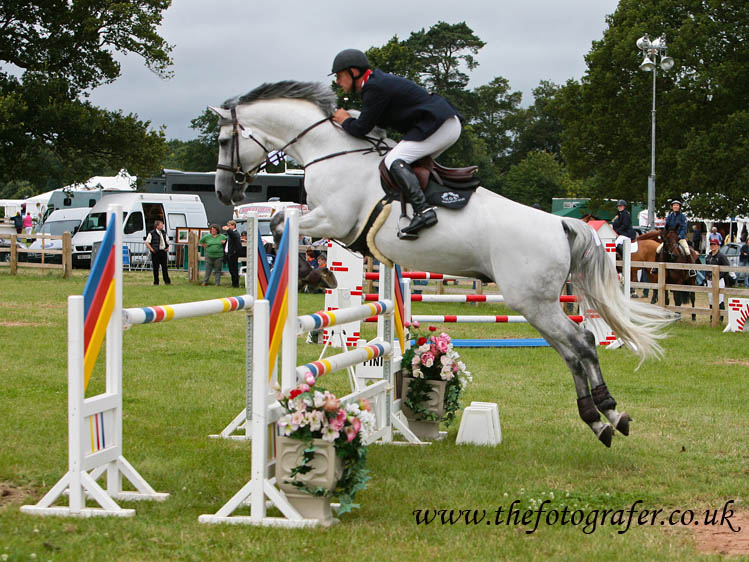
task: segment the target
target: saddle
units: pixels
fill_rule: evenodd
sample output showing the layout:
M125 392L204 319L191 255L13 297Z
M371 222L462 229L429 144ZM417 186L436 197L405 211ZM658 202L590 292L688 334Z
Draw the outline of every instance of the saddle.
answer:
M466 189L471 190L475 189L480 185L480 180L477 175L478 166L471 166L463 168L450 168L442 166L430 157L424 157L411 165L419 180L422 190L425 192L431 180L446 188L462 190ZM392 178L383 159L379 167L382 184L386 191L395 192L400 192L400 188Z
M477 174L478 166L472 166L464 168L448 168L439 164L430 157L425 157L413 163L412 166L427 200L430 204L455 209L464 208L473 193L480 185L480 180ZM400 188L392 178L383 159L379 166L381 184L385 192L394 199L400 198L405 206L405 201Z

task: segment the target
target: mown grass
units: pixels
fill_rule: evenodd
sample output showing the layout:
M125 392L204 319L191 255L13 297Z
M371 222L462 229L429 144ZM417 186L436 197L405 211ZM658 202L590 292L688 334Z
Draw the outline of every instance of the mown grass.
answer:
M621 527L604 526L587 535L580 527L542 524L534 534L527 525L416 525L412 511L427 508L486 510L493 521L493 510L517 500L524 509L549 498L555 508L624 509L640 498L647 509L714 509L733 499L746 511L749 454L747 390L749 349L744 334L725 334L704 324L675 324L665 342L666 360L646 362L637 372L638 359L625 350L600 351L602 370L612 394L634 419L630 438L617 437L611 449L604 448L578 417L571 377L560 358L549 348L460 351L475 378L464 399L498 402L504 441L499 447L455 446L458 424L451 427L446 441L426 447L371 446L369 456L372 481L360 497L361 509L345 516L341 524L327 530L287 530L198 524L198 515L214 512L249 479L250 443L207 439L208 434L220 431L244 405L244 315L231 314L133 328L124 334L124 455L157 490L172 493L167 502L127 504L138 511L130 520L41 518L20 514L19 505L36 502L64 473L67 467L66 390L66 295L82 293L85 277L78 271L68 282L55 275L0 275L0 364L3 368L0 389L0 485L7 495L0 498L0 555L10 560L189 560L353 558L363 560L467 559L471 560L574 559L684 560L698 557L692 533L683 527L641 526L620 534ZM124 306L164 304L240 293L229 288L193 287L175 273L173 286L152 287L150 274L125 274ZM448 329L454 337L537 336L528 325L459 325ZM413 312L479 314L489 310L468 305L420 305ZM321 347L299 341L299 362L317 357ZM301 310L307 312L322 308L322 296L301 295ZM344 374L331 375L324 384L342 394L348 391ZM99 366L93 380L101 380L103 371Z

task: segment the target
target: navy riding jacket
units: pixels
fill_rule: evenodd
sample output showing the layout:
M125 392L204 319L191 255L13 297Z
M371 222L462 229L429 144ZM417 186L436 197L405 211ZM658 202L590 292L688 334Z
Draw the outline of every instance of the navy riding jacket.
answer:
M362 87L362 105L360 117L346 119L341 126L350 134L362 138L376 126L393 129L403 134L403 140L414 141L421 141L429 137L448 119L454 116L460 116L456 109L444 98L436 94L431 94L422 87L410 80L375 69Z
M676 213L672 212L666 217L665 230L676 230L678 235L679 239L685 239L687 230L687 221L685 216L680 212Z
M612 223L612 227L617 234L626 236L634 241L637 236L636 231L633 229L631 215L627 210L623 210L616 216Z

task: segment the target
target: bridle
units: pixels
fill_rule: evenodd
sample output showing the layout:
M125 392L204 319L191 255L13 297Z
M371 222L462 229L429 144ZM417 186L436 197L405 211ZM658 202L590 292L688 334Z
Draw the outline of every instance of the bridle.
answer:
M240 185L251 182L254 175L269 166L278 162L285 149L298 141L309 132L320 125L329 121L333 124L332 117L325 117L317 121L303 130L280 148L274 151L270 150L252 134L252 130L246 129L238 120L235 105L231 109L232 124L231 161L230 165L217 163L216 170L224 170L233 173L234 182ZM265 153L265 159L251 169L245 171L241 164L239 148L239 138L240 134L256 143ZM368 153L376 151L382 156L390 149L381 138L364 137L373 146L337 152L313 160L302 167L304 169L318 162L346 154L359 152ZM275 156L271 157L272 152Z

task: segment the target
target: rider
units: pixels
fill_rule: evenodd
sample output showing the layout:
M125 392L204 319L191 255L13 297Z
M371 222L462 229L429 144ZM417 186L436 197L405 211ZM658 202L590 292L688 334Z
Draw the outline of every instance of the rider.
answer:
M686 240L687 226L686 216L681 213L682 204L680 200L676 199L671 202L672 211L667 217L665 223L665 231L673 230L677 232L679 245L681 250L685 256L692 256ZM656 250L657 255L661 253L663 247L663 243L661 243Z
M426 156L436 157L456 142L461 132L461 117L457 110L441 96L429 93L423 88L410 80L371 68L367 57L363 52L355 49L346 49L337 54L333 62L332 73L336 73L336 83L347 93L362 91L362 108L358 118L354 118L344 109L337 109L332 118L350 134L362 138L376 126L391 128L403 134L402 140L385 156L385 163L391 175L413 207L413 219L401 232L412 235L421 229L436 224L438 219L434 208L428 205L420 187L419 180L409 164Z
M618 236L616 240L616 249L618 254L622 255L622 247L625 239L635 240L637 236L636 232L632 226L632 221L630 213L626 209L627 204L625 200L619 200L617 203L618 214L614 219L612 223L612 227Z

